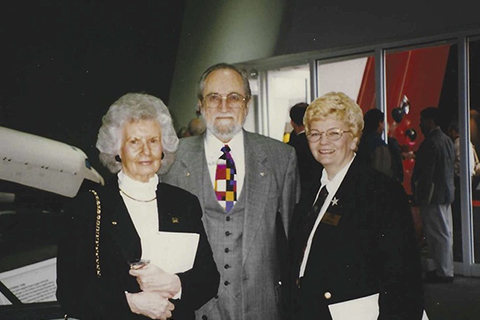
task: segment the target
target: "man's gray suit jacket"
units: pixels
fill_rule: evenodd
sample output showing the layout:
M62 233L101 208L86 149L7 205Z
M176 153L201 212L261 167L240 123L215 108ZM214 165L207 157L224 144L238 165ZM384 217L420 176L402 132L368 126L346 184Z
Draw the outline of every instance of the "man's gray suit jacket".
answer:
M245 179L241 193L245 200L244 220L242 242L241 291L241 319L278 320L281 316L281 290L282 270L280 252L286 253L286 246L279 249L278 238L286 237L295 205L298 200L300 191L295 149L281 142L258 134L243 131L245 156ZM205 197L213 194L208 190L204 190L205 180L211 181L204 149L204 135L181 139L174 163L167 174L162 176L161 181L178 186L191 192L199 198L202 207L205 212ZM216 319L221 316L212 304L220 303L212 299L196 314L199 319L206 310L208 319ZM211 243L212 248L223 248L221 243ZM222 275L223 266L217 261L218 269ZM284 229L280 234L278 226L280 222ZM220 286L224 285L225 280L221 279ZM210 231L206 228L207 236ZM219 293L223 292L221 287Z

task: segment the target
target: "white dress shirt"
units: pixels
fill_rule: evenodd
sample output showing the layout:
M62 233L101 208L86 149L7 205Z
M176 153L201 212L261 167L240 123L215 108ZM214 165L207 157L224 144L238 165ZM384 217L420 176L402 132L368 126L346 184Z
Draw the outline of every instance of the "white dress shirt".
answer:
M303 277L306 267L310 250L316 230L322 218L330 204L334 198L336 193L344 178L355 157L355 154L354 156L347 165L340 170L333 178L332 180L329 180L327 173L323 168L321 180L321 185L314 202L312 204L316 201L323 186L326 186L328 193L324 203L321 208L312 230L309 236L300 268L299 277Z

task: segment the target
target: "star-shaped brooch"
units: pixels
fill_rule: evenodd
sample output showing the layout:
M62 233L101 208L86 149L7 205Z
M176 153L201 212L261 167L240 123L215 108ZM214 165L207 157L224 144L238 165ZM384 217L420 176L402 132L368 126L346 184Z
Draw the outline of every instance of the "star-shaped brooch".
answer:
M334 197L331 202L332 206L334 206L338 205L338 203L339 199L335 197Z

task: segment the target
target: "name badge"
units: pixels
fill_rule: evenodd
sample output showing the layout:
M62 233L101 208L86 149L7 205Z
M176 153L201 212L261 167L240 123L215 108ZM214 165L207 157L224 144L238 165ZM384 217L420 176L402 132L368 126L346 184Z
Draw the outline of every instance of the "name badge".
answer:
M334 214L327 212L326 212L322 218L320 223L324 223L333 226L337 226L340 220L341 216L341 215Z

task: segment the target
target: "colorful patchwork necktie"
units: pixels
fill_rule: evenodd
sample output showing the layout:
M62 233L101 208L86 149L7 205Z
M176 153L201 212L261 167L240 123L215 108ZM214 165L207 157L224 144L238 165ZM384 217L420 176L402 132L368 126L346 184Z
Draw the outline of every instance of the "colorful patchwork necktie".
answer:
M237 188L235 179L236 169L234 161L230 153L230 149L228 145L225 145L221 150L223 153L217 161L217 165L215 179L215 184L214 188L217 199L219 202L225 209L227 213L232 209L237 199L237 195L236 192Z

